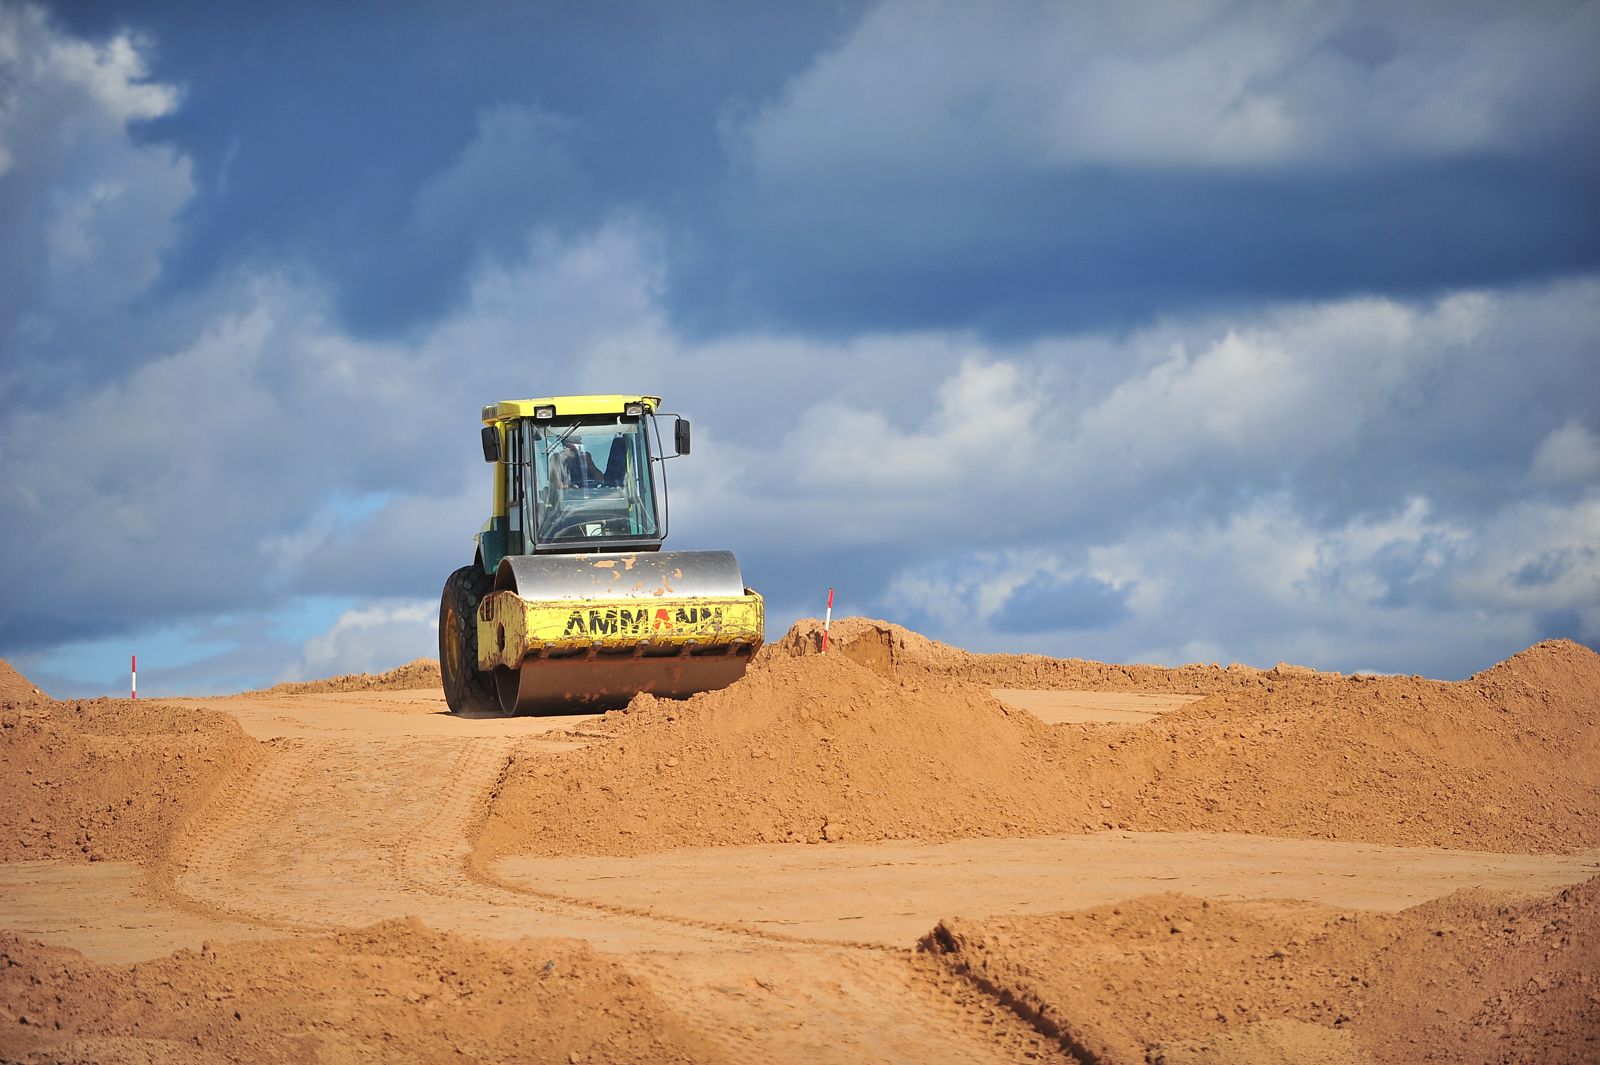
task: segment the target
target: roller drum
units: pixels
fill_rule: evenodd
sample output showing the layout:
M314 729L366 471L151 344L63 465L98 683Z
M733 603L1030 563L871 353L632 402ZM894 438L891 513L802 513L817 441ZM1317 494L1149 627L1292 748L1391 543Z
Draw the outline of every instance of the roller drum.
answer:
M500 666L493 671L501 708L511 713L542 713L603 710L625 706L639 691L674 699L725 687L743 676L756 642L690 649L653 647L528 656L515 668ZM746 596L741 571L732 551L701 551L562 555L506 556L499 565L494 586L496 591L511 591L524 600L590 602L644 601L671 604L678 601Z
M737 596L745 592L740 569L732 551L721 550L684 552L645 552L569 555L521 555L504 557L496 574L495 590L514 590L521 598L542 600L643 598L662 599Z
M640 691L667 698L686 698L696 693L723 688L742 677L749 663L748 649L709 655L677 654L657 657L636 655L596 655L526 659L517 669L499 668L494 672L502 709L517 714L597 711L622 708Z

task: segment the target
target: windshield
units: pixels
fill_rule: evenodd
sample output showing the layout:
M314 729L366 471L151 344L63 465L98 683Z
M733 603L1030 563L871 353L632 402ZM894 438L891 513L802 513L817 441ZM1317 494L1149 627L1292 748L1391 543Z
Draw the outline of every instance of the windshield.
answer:
M530 494L534 543L580 546L584 541L658 537L655 497L649 471L649 454L644 418L627 419L619 415L606 419L564 424L524 423L533 490Z

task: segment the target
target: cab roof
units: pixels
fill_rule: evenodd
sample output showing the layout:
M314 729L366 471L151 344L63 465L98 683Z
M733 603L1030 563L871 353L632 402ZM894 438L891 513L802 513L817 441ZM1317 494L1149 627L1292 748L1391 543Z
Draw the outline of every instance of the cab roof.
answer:
M582 395L499 401L482 408L481 419L487 425L525 418L533 418L539 408L549 407L554 409L554 417L561 418L624 413L626 407L631 404L642 404L646 413L653 413L661 403L660 397L636 395Z

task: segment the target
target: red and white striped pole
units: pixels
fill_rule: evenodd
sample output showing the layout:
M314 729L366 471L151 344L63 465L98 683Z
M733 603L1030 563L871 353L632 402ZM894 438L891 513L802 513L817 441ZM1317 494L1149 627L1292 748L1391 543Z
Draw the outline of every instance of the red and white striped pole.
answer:
M834 597L834 589L829 586L828 593L821 652L825 654L828 646L829 636L829 629L831 625L831 615Z
M131 687L130 699L137 700L137 660L136 655L131 655L130 671Z

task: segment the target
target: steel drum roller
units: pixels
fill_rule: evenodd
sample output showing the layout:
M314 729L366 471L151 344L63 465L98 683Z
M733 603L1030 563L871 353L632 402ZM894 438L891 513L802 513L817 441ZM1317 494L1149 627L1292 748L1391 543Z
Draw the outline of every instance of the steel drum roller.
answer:
M515 713L562 712L577 709L599 710L624 706L639 691L676 699L729 685L742 676L760 635L751 643L703 647L680 643L646 641L627 648L528 655L516 668L499 667L495 671L496 690L503 710ZM513 591L520 599L542 602L562 601L575 604L656 603L666 607L695 600L741 597L747 595L737 561L730 551L646 552L613 554L508 556L502 560L495 579L495 591Z

